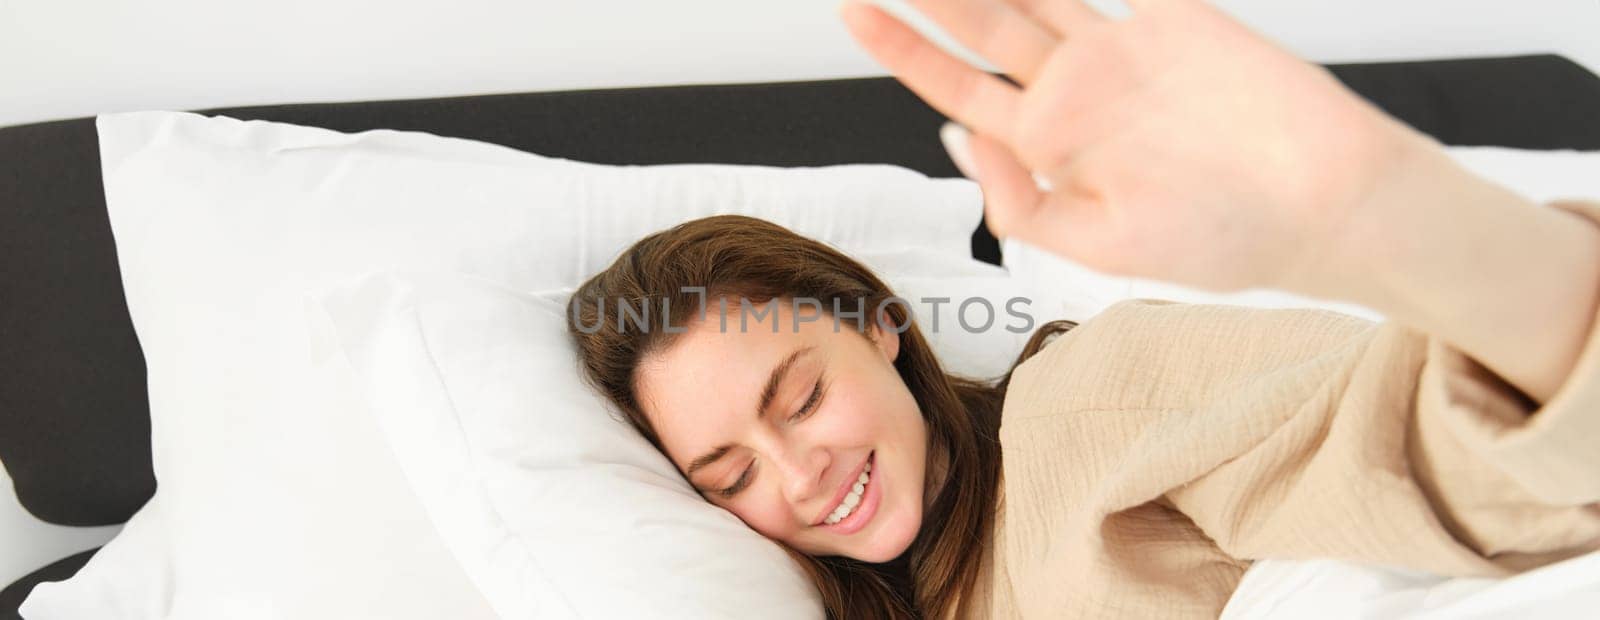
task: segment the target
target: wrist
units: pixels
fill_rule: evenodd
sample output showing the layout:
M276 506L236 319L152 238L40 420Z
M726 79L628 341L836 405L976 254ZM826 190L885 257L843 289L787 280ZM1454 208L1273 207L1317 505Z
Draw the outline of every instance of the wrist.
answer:
M1383 313L1392 321L1432 335L1479 361L1538 402L1544 402L1564 381L1590 328L1600 284L1600 228L1576 215L1533 202L1462 167L1435 145L1410 151L1393 163L1393 175L1371 193L1371 201L1353 214L1339 254L1346 258L1332 263L1339 276L1325 279L1315 295L1355 302Z
M1341 207L1345 211L1315 257L1313 266L1290 287L1293 292L1359 303L1385 312L1389 316L1416 316L1426 305L1417 287L1459 279L1474 257L1473 247L1493 232L1488 225L1537 206L1531 202L1459 166L1437 141L1394 120L1392 130L1375 150L1373 172L1349 202Z

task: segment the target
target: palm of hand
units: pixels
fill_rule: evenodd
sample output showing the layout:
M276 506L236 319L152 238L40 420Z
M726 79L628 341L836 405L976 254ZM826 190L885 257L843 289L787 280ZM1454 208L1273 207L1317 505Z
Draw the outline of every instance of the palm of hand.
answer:
M913 90L975 131L972 144L992 229L1109 273L1158 278L1215 290L1277 285L1298 277L1338 248L1344 225L1402 144L1400 126L1349 92L1324 71L1296 59L1204 3L1186 0L1146 0L1129 19L1112 22L1073 0L1031 4L1032 17L993 0L986 5L992 16L975 26L946 23L947 28L1012 73L1023 87L1011 86L947 57L898 23L868 23L847 13L859 38ZM951 3L926 0L919 4L937 20L973 19L983 2ZM1027 27L1014 22L1005 48L995 47L1009 20L1006 16L1044 20L1030 45ZM1043 193L1032 184L1031 171L1049 179L1053 189Z

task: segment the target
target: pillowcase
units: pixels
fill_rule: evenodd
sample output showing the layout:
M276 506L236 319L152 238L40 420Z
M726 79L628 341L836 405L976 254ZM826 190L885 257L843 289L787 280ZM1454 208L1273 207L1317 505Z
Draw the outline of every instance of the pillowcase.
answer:
M779 546L755 533L732 514L703 500L670 464L582 381L566 329L565 305L571 289L528 295L485 281L449 274L377 274L328 295L322 301L330 328L353 367L366 398L428 513L464 568L502 617L744 617L759 609L762 617L820 617L818 594ZM954 278L890 275L903 256L861 256L909 303L940 360L974 375L996 376L1008 369L1030 330L1016 334L1002 326L1023 323L982 317L976 308L987 303L1003 316L1006 300L1025 297L1003 273L982 275L984 265ZM921 299L950 298L925 312ZM958 309L966 299L979 299L962 318ZM1025 303L1014 308L1028 320Z
M97 119L107 203L130 314L147 362L156 494L74 578L37 587L22 609L30 618L111 617L216 618L488 618L495 613L462 572L420 505L329 341L307 327L303 292L378 269L454 270L523 290L571 286L639 236L685 219L729 211L764 217L849 251L925 248L964 255L981 212L976 189L964 180L932 180L890 165L791 169L720 166L611 167L555 160L472 141L395 130L348 134L284 124L162 112L105 115Z
M103 174L116 177L117 192L173 194L228 203L211 215L231 233L316 243L312 257L380 268L392 257L447 255L477 273L530 290L574 287L641 237L682 222L715 214L736 213L768 220L851 252L920 249L965 259L982 213L980 190L967 179L934 179L898 166L865 164L804 168L694 164L650 166L610 166L546 157L482 142L407 131L375 130L353 134L267 121L248 121L178 112L136 112L98 116Z
M819 596L779 546L761 537L732 515L705 502L683 482L673 465L604 405L579 379L576 357L566 337L564 308L568 290L528 295L492 283L444 275L375 276L325 299L328 319L380 426L443 539L501 618L584 617L739 617L757 609L774 618L820 618Z
M1270 289L1258 289L1221 293L1150 279L1119 276L1102 273L1019 241L1002 239L1004 265L1039 295L1042 308L1079 320L1086 320L1112 304L1133 298L1157 298L1189 303L1227 304L1275 308L1308 307L1336 311L1379 322L1385 317L1376 310L1353 303L1311 297ZM1481 176L1494 181L1538 203L1567 198L1600 198L1600 152L1572 151L1537 151L1495 147L1451 147L1445 149L1459 164Z
M1036 303L1036 292L1003 268L966 257L957 257L916 250L860 252L852 256L870 267L896 294L905 299L919 328L929 342L946 372L971 378L996 379L1008 371L1028 339L1041 323L1058 317Z

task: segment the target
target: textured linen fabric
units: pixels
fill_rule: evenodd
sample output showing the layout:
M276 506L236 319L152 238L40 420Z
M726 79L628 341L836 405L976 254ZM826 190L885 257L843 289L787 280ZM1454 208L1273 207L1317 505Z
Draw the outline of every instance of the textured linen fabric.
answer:
M1380 323L1321 309L1270 309L1138 299L1121 302L1056 339L1016 370L1002 413L1004 475L1001 514L971 604L960 615L974 618L1217 617L1253 559L1323 557L1422 570L1448 576L1501 576L1600 549L1600 320L1591 324L1580 359L1560 391L1541 406L1464 353L1431 336L1390 322ZM1552 203L1600 224L1600 203Z

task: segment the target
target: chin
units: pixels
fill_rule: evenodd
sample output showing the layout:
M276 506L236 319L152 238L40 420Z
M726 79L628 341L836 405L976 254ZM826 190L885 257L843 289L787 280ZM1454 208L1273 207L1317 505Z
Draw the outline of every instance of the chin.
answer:
M906 551L914 539L909 539L900 544L886 546L882 545L872 550L858 554L851 554L851 558L868 563L879 564L888 562L898 557Z
M888 524L858 549L853 549L849 556L859 561L871 563L885 563L902 555L913 543L919 530L920 514L911 519L911 523L896 523Z

